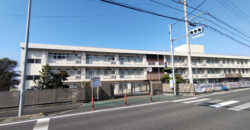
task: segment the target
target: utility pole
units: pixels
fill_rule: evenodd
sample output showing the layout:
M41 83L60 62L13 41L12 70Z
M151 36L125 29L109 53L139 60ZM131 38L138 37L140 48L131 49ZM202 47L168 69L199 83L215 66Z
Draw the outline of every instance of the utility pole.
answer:
M25 95L25 91L26 77L27 61L28 52L29 36L30 19L31 9L31 0L29 0L28 3L28 10L27 19L26 32L25 45L23 66L24 68L23 67L22 78L22 84L19 97L19 107L18 116L22 116L23 112L24 103Z
M187 7L186 0L184 0L183 5L184 3L184 8L185 22L186 36L187 47L188 57L188 62L189 72L189 76L190 84L193 85L193 77L192 70L191 55L190 42L189 37L189 33L188 20L187 11Z
M170 43L171 55L172 69L172 74L173 80L172 84L174 88L174 95L177 95L175 83L175 73L174 62L173 47L172 31L172 26L170 23L169 27L170 37Z

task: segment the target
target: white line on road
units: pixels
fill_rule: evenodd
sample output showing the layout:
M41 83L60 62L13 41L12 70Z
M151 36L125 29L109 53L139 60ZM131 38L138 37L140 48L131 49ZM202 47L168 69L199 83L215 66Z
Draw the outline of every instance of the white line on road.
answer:
M250 108L250 102L236 106L232 108L229 108L229 110L238 111L244 110L245 109Z
M204 101L211 100L208 98L203 98L205 99L192 100L193 101L182 102L186 104L199 102Z
M170 101L162 101L160 102L146 103L137 105L129 106L114 108L107 109L97 110L86 112L75 113L73 114L63 115L51 117L48 118L53 119L68 117L83 115L102 112L112 111L126 109L138 107L147 106L158 104L170 103L168 102ZM36 119L32 120L29 120L16 122L3 124L0 124L0 127L3 126L18 124L24 123L31 122L39 120L40 119ZM43 119L45 118L40 118Z
M217 104L211 105L209 106L212 107L217 108L225 106L236 103L240 102L238 101L225 101L227 102L222 102Z
M198 97L191 97L193 98L188 98L176 100L170 101L173 102L180 102L185 101L198 99Z
M32 129L35 130L48 130L49 122L50 118L41 118L43 119L38 119L36 124L34 128Z

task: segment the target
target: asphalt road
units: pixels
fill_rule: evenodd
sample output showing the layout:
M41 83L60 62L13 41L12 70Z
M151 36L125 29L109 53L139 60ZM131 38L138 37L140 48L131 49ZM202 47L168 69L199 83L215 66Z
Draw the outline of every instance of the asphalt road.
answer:
M111 108L105 108L93 111L85 111L63 115L54 116L43 119L33 120L22 122L15 122L11 124L0 124L0 130L7 130L16 129L21 130L30 130L34 129L45 130L47 129L52 130L71 130L94 129L110 130L125 129L133 129L154 130L158 129L191 130L211 129L218 130L225 129L230 130L234 130L238 129L243 130L250 130L250 89L242 91L234 92L229 92L217 94L202 95L193 97L185 97L182 99L175 99L157 102Z

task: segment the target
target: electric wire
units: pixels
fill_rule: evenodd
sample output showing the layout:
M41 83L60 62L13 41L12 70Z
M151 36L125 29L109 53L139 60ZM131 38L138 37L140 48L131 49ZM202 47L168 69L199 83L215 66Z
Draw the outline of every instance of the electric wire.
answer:
M180 19L167 16L161 14L146 10L134 7L127 4L117 2L109 0L99 0L110 4L111 4L126 8L141 12L157 16L166 18L175 20L185 22L185 20ZM221 35L231 39L232 40L237 42L238 43L247 47L250 47L250 45L247 44L238 40L231 36L225 33L224 33L217 29L211 26L205 24L197 23L193 23L191 24L195 24L203 26L211 30L212 31L219 33ZM188 22L190 22L189 20Z
M222 24L237 32L242 35L248 38L250 38L249 36L235 28L236 27L233 27L222 20L208 12L209 11L205 11L198 9L197 10L197 11L202 12L207 15L216 20ZM196 8L189 5L186 6L192 9L194 9ZM171 0L174 2L180 4L178 1L174 0Z

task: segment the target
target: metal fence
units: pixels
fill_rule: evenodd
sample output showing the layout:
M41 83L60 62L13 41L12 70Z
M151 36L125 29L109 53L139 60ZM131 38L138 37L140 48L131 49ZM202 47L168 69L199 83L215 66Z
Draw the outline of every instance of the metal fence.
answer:
M122 83L123 82L114 84L114 97L118 97L126 95L125 94L129 96L136 95L140 95L149 94L150 90L150 87L148 82L134 82L128 83L126 82Z

